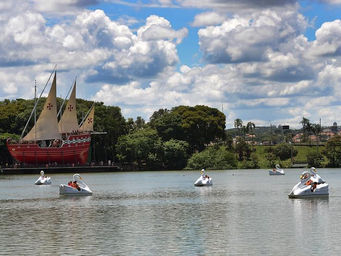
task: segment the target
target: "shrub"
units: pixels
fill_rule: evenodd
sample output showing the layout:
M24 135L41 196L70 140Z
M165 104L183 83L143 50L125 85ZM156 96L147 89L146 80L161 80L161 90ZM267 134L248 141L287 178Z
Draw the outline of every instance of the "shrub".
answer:
M187 165L187 169L199 169L203 168L214 169L233 169L237 167L237 162L233 153L226 150L227 149L223 146L217 148L213 147L210 147L201 152L197 153L194 153L190 159L188 161Z

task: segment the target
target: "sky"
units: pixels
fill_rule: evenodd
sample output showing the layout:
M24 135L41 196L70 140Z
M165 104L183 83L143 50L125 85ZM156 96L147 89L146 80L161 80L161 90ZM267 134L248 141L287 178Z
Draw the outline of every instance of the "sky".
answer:
M36 82L38 94L43 89L52 69L57 65L57 96L64 98L73 82L77 79L77 97L119 107L125 119L140 116L148 121L153 112L162 108L169 109L181 105L191 106L204 105L222 110L226 116L226 128L233 128L236 117L242 119L244 123L251 121L257 126L280 125L289 125L294 128L300 128L303 116L315 124L321 122L324 127L336 122L341 125L341 23L341 0L312 0L308 1L282 0L143 0L136 1L118 0L10 0L0 2L0 100L21 98L30 99L34 98L34 86Z

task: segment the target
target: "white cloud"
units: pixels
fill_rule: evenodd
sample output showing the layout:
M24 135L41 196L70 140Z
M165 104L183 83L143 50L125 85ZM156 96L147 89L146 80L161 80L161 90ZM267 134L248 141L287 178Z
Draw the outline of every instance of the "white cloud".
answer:
M331 22L327 22L323 23L321 27L317 30L315 34L317 39L313 42L312 47L309 52L311 55L324 56L341 56L341 20L335 20Z
M203 0L199 1L195 0L178 0L177 2L182 6L186 7L197 8L207 8L223 10L232 11L243 11L247 10L267 8L272 7L272 8L277 7L283 7L287 5L295 4L297 0L285 0L281 1L269 0L262 1L246 0L241 0L237 1L233 0L224 0L226 1L218 0Z
M45 12L65 14L72 14L76 11L78 11L83 7L95 4L99 1L95 0L47 0L49 1L43 0L33 0L34 6L37 10L41 12Z
M233 118L256 121L256 125L269 124L268 120L298 126L303 115L313 121L320 119L338 121L337 113L331 110L339 111L341 92L339 85L341 81L340 59L341 25L339 19L325 23L316 31L316 40L310 42L303 34L307 24L294 1L227 1L213 0L209 1L169 0L149 2L154 6L194 6L210 8L193 18L192 26L200 26L198 36L203 58L202 63L182 65L178 50L183 50L188 42L185 38L196 30L190 27L177 27L168 19L154 14L141 21L133 18L123 23L121 18L114 20L101 10L90 11L81 8L95 1L68 0L47 2L38 0L20 5L15 9L13 4L0 4L1 15L0 24L0 98L32 98L35 78L40 88L44 84L53 65L58 63L58 70L63 70L58 75L58 95L64 95L77 74L80 95L88 99L90 94L95 99L109 105L119 105L125 115L142 116L146 119L156 110L181 105L195 105L202 104L220 109L224 107L229 127L233 126ZM69 7L68 18L62 11ZM127 25L134 24L133 29Z
M215 12L206 12L196 15L192 24L192 26L196 27L207 26L217 25L222 23L225 19L226 18L225 16Z
M177 44L181 43L182 39L186 36L188 32L186 28L182 28L181 30L176 31L172 29L170 24L169 21L161 17L155 16L157 15L153 15L148 17L146 21L146 25L140 28L137 32L138 37L145 41L154 40L171 40L176 39Z
M214 63L234 63L256 61L266 61L268 58L267 54L268 50L277 51L287 42L297 37L306 26L305 20L293 9L288 9L281 12L266 10L249 15L238 16L228 19L221 25L213 27L201 28L198 33L200 47L204 54L205 59L209 62Z

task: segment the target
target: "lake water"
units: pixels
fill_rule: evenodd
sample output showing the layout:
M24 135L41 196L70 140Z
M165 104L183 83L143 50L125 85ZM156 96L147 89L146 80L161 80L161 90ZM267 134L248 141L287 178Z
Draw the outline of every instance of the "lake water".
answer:
M330 187L330 199L289 199L287 195L298 180L302 170L286 170L286 176L269 176L267 170L232 170L207 172L213 179L213 187L194 187L193 183L200 175L199 171L146 172L86 173L81 175L94 193L91 197L75 197L59 196L58 184L66 183L72 178L71 174L46 174L52 177L53 186L37 186L33 185L39 175L20 175L0 176L0 255L162 255L341 255L341 169L319 169L320 176L328 182Z

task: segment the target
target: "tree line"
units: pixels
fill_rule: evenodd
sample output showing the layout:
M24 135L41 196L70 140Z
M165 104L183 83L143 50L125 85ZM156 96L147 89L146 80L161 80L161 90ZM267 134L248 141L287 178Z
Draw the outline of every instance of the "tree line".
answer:
M161 109L153 113L148 123L139 116L134 121L131 117L126 120L123 116L119 107L107 106L100 102L95 104L95 110L94 131L106 132L105 136L93 134L90 149L90 161L97 162L115 162L127 168L146 169L181 169L186 167L187 161L192 154L204 150L209 144L225 140L225 115L217 109L199 105L194 107L182 106L175 107L170 110ZM22 99L10 100L0 101L0 159L1 165L7 164L13 164L13 160L6 149L6 138L18 140L34 106L34 100L26 100ZM78 121L81 122L93 102L80 99L77 99ZM37 109L37 114L42 110L44 100L40 100ZM62 99L57 98L57 105L62 106ZM33 120L27 128L27 132L33 125Z
M255 135L255 123L249 122L244 126L242 120L238 118L233 122L238 134L231 133L226 130L226 115L217 109L202 105L192 106L178 106L171 109L160 109L154 112L147 122L139 116L135 120L131 118L125 119L122 115L120 107L106 106L101 102L96 102L95 107L95 115L94 130L107 133L98 135L92 135L89 157L89 162L114 162L126 169L148 170L159 169L196 169L207 168L220 169L243 168L257 168L264 167L261 161L266 160L266 166L271 167L278 162L297 156L297 152L287 141L267 148L261 155L253 144L253 135L250 142L246 137L247 134ZM6 139L10 137L18 140L33 108L34 101L21 99L0 101L0 164L13 164L13 160L6 149ZM324 158L328 159L327 166L337 167L341 166L341 138L336 137L325 145L325 149L312 154L307 161L316 166L323 166ZM79 122L83 119L88 110L93 105L91 101L77 99L78 118ZM303 130L308 134L318 130L318 126L313 130L309 120L304 118L302 122ZM37 113L41 111L44 100L38 104ZM62 106L62 99L58 98L57 105ZM33 121L28 125L27 132L33 125Z

